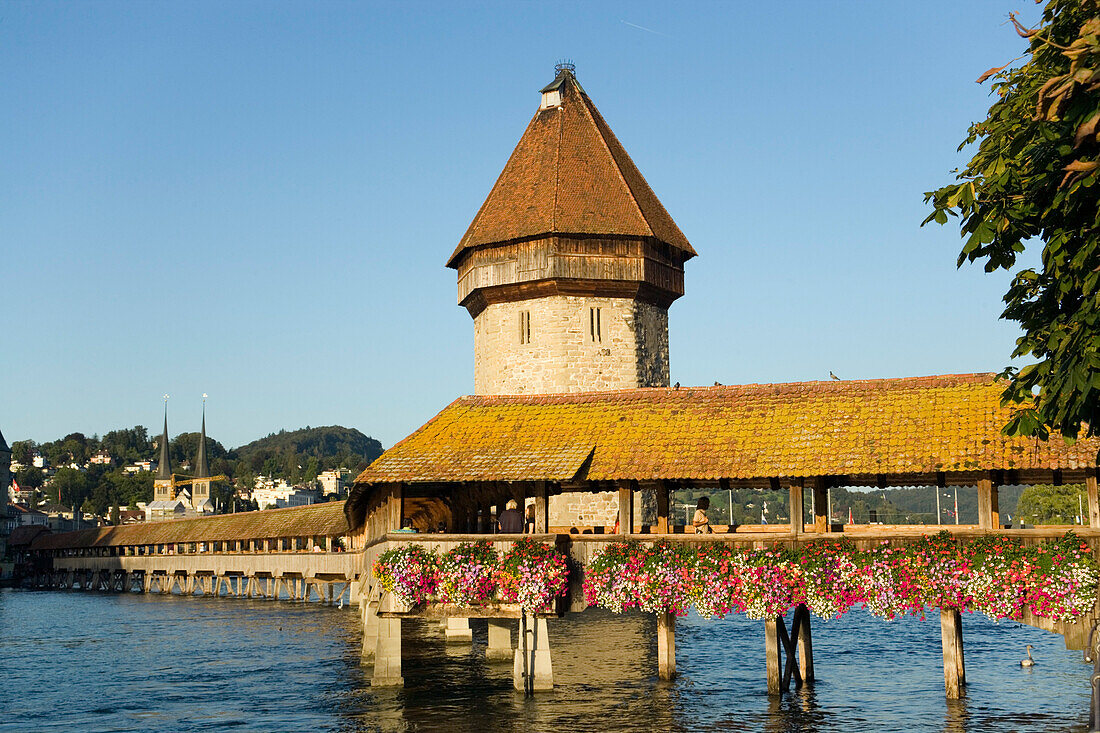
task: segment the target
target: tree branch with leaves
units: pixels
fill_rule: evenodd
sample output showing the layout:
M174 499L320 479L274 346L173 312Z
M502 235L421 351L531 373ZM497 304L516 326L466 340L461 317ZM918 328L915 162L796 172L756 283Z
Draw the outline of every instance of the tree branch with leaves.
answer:
M1023 332L1011 356L1035 361L1020 368L1006 367L1004 401L1018 405L1004 431L1008 434L1046 437L1053 431L1071 440L1082 434L1100 436L1100 185L1100 4L1097 0L1052 0L1046 5L1040 26L1029 29L1010 16L1018 34L1029 41L1025 64L992 68L978 79L979 84L989 80L996 98L985 120L972 124L959 150L978 145L970 162L956 175L956 182L924 195L933 210L924 221L944 224L957 217L964 243L957 263L984 261L985 271L1012 270L1027 246L1042 246L1041 267L1017 270L1005 295L1002 318L1018 322Z

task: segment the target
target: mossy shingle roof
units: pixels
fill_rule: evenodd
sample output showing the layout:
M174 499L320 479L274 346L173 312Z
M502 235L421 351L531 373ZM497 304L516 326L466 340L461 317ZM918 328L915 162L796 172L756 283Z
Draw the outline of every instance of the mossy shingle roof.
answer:
M342 535L347 532L347 522L344 513L344 501L306 506L166 521L141 523L76 531L39 537L33 544L33 549L80 548L110 546L145 545L241 540L286 537L331 536Z
M1003 388L991 373L914 378L773 384L550 395L461 397L362 472L356 483L551 480L745 479L831 475L917 474L977 470L1076 469L1094 466L1098 442L1090 439L1069 447L1058 438L1045 442L1027 438L1008 438L1000 434L1012 411L999 403Z

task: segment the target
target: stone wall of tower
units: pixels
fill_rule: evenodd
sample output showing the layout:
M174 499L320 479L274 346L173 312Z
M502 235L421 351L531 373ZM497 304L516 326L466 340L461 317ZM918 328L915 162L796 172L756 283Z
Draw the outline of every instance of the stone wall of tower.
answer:
M165 501L175 498L173 493L172 482L169 480L154 479L154 501Z
M614 390L669 385L668 324L667 309L628 298L567 296L557 295L514 302L491 304L475 317L475 394L531 394ZM593 335L593 309L599 309L598 334Z
M192 484L192 507L197 510L202 510L203 505L210 497L210 490L211 482L208 480L194 480Z

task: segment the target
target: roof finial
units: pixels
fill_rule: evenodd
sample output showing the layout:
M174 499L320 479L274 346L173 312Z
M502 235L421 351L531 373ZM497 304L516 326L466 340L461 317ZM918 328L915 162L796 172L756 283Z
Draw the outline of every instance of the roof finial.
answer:
M569 72L570 74L575 76L575 65L571 60L565 59L567 60L560 60L555 66L555 76L560 75L564 72Z

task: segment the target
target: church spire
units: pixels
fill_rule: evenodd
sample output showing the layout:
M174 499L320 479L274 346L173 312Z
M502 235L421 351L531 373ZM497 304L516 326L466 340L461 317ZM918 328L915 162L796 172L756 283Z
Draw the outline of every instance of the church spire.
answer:
M162 480L171 480L172 476L169 445L168 444L167 411L167 404L168 396L165 394L164 421L164 425L162 435L160 440L158 466L155 479Z
M199 443L195 465L195 478L208 478L210 474L206 450L205 413L205 402L206 394L203 395L202 423Z
M2 431L0 431L0 452L11 451L3 436Z

